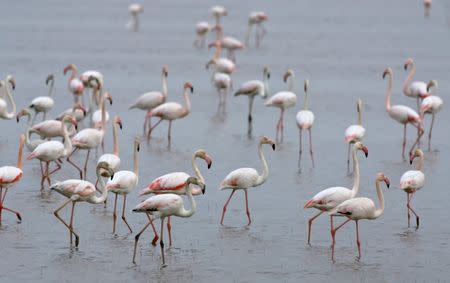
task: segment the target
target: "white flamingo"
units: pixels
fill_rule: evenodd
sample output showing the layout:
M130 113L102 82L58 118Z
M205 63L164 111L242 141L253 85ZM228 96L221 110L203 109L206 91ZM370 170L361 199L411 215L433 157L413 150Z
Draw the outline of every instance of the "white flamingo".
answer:
M250 37L253 26L256 26L255 35L255 43L256 47L259 47L262 40L262 39L267 32L263 25L264 22L268 20L268 17L266 13L261 11L255 11L250 13L248 21L248 30L246 35L245 46L249 46Z
M68 80L68 88L70 92L74 95L74 102L80 102L80 95L81 97L84 91L84 87L83 83L77 76L77 68L74 64L70 64L65 67L63 71L64 75L66 75L70 70L71 74Z
M16 105L8 87L5 80L0 80L0 89L3 87L5 90L6 95L9 101L9 103L6 102L3 98L0 98L0 118L9 120L14 118L16 115ZM9 81L11 84L13 90L14 90L16 85L15 82L14 78L11 77ZM12 108L11 111L8 111L8 103L11 108Z
M26 108L25 108L18 112L16 116L17 123L18 121L19 123L20 118L24 116L28 116L27 127L25 131L25 144L27 148L30 152L34 150L38 145L43 143L47 141L42 139L37 139L31 140L30 136L31 124L31 115L30 111Z
M216 59L214 58L208 61L206 65L206 69L208 69L212 64L214 67L214 73L218 72L223 73L230 75L236 70L236 64L232 61L226 58L221 57L223 58L218 58Z
M216 25L220 24L220 21L221 17L229 15L225 7L218 5L215 6L211 7L210 11L215 19Z
M52 109L54 105L54 101L52 97L54 85L54 76L55 75L51 74L47 76L46 81L46 85L50 84L48 96L40 96L33 99L29 107L35 111L35 113L32 120L31 125L33 125L36 117L39 113L43 112L43 121L46 120L46 114Z
M434 95L430 95L423 99L421 105L420 112L422 121L424 120L424 116L425 114L429 114L432 116L431 123L429 131L428 140L428 151L431 151L431 141L432 131L435 119L436 114L442 109L443 103L442 99L438 96ZM435 80L431 80L428 84L427 87L427 91L430 91L430 88L435 87L437 87L437 83Z
M302 144L302 130L308 130L309 136L310 153L313 169L314 167L314 159L312 142L312 138L311 129L313 125L315 117L312 111L308 110L309 88L309 80L305 80L304 85L305 97L303 110L301 110L297 113L296 118L297 125L299 129L299 141L300 139L299 148L299 154L298 167L301 171L301 160L303 147Z
M362 100L358 98L357 103L358 123L350 126L346 129L345 134L345 140L348 144L347 165L347 171L350 172L350 149L352 144L362 141L363 138L365 134L365 129L362 125Z
M206 36L212 28L212 27L209 23L205 21L201 21L196 24L196 33L197 37L194 42L194 46L198 48L203 48L205 45Z
M420 105L420 101L424 98L429 95L428 91L427 90L427 83L426 83L422 81L412 81L414 76L416 72L416 67L414 62L412 58L408 58L405 63L404 66L405 71L407 71L409 66L411 66L411 69L409 73L404 82L403 89L404 96L405 95L417 99L417 108L419 111Z
M226 111L226 99L228 90L231 88L232 83L230 75L229 75L225 73L217 72L212 76L212 81L217 90L219 97L219 103L218 110L219 112L221 107L224 114Z
M128 12L130 13L131 18L129 22L126 24L127 28L135 32L137 32L139 29L139 20L138 15L144 11L144 7L141 4L135 3L131 4L130 4L128 8Z

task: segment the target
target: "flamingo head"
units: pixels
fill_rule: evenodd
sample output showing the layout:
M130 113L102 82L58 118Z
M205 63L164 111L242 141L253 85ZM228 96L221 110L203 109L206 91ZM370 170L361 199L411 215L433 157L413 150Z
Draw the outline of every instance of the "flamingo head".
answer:
M428 84L427 85L427 92L430 92L430 89L434 87L435 89L436 87L437 89L438 85L436 80L430 80Z
M109 101L109 104L112 105L113 103L113 99L110 93L109 92L105 92L104 94L104 98Z
M423 156L423 153L421 149L417 148L410 154L410 164L412 165L413 162L416 157L420 157Z
M89 76L87 80L87 86L98 89L102 88L102 84L100 80L97 77L93 76ZM95 81L95 84L94 84L91 82Z
M388 76L392 77L392 73L393 73L391 68L389 67L384 70L382 78L385 79L386 76Z
M63 71L64 75L66 75L66 74L69 70L72 71L77 71L77 67L73 64L70 64L66 66Z
M264 78L270 79L270 70L268 66L265 66L263 69Z
M216 64L216 60L214 59L212 59L208 61L205 67L207 69L209 69L210 64L211 65L215 65Z
M357 112L361 112L362 108L362 101L363 100L359 99L357 101Z
M110 176L111 180L112 180L114 176L114 172L109 166L107 162L101 162L97 164L97 172L102 169L106 171L107 176Z
M77 110L77 109L82 111L83 113L83 117L85 117L87 112L86 108L80 103L79 102L73 107L73 111Z
M212 159L208 153L205 150L201 149L200 149L195 152L195 157L198 158L204 159L207 164L209 170L211 167L212 163Z
M189 177L186 181L186 190L188 190L190 184L193 184L199 186L201 188L202 194L204 194L206 189L206 187L204 183L200 181L195 177Z
M11 74L7 75L5 81L11 84L12 89L14 90L16 87L16 82L15 78L11 75L9 75Z
M289 77L293 77L294 75L294 74L293 70L289 69L288 69L284 75L283 77L283 81L286 82L287 82L287 81Z
M168 76L168 67L167 66L163 66L162 71L163 76L166 77Z
M384 181L388 189L390 186L390 181L388 177L387 176L386 177L384 173L380 172L378 173L377 174L377 181Z
M140 143L141 141L140 136L136 136L134 140L135 148L136 146L136 151L139 152L140 150Z
M47 77L45 83L46 81L46 85L47 85L51 82L53 85L54 81L54 76L53 74L49 74Z
M354 145L355 149L363 151L367 159L368 155L368 149L364 144L360 142L356 142Z
M304 92L307 93L309 89L309 80L307 79L305 79L304 84Z
M120 126L118 127L122 130L123 127L121 118L119 116L115 116L114 119L114 123L115 123Z
M273 150L275 150L275 142L271 139L265 136L263 136L260 141L260 144L269 144L271 145Z
M20 118L24 116L26 116L30 117L31 113L30 112L27 108L25 108L23 109L17 113L16 117L16 121L19 122Z
M409 58L405 61L404 66L404 70L407 70L409 65L413 65L414 63L413 59L411 58Z
M194 89L191 83L187 82L185 82L184 87L184 89L188 89L189 88L192 95Z

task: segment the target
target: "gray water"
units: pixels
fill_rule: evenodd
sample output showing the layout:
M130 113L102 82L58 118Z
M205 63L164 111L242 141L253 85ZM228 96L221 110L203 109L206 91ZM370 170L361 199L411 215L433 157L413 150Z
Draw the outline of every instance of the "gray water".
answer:
M141 152L140 185L128 198L128 219L134 231L138 231L146 222L144 215L129 212L138 202L137 192L157 176L174 171L190 171L190 156L197 148L205 148L214 159L211 170L199 163L207 182L207 194L197 198L198 212L189 219L173 218L174 246L166 252L167 268L160 269L160 250L151 246L151 229L142 236L136 265L131 263L134 238L118 220L118 236L112 235L112 206L77 204L74 226L81 238L79 249L69 248L68 231L51 213L66 200L56 193L39 193L39 167L36 161L25 161L23 178L8 194L6 205L23 213L23 222L17 225L13 215L5 213L0 231L0 281L77 281L122 282L126 280L173 282L292 282L307 278L311 282L432 282L448 280L450 263L448 211L448 128L444 125L450 118L446 108L438 115L434 130L433 149L425 158L426 185L412 201L421 218L421 228L417 231L406 227L405 193L395 188L402 173L411 168L400 156L402 127L390 119L384 109L386 82L380 77L387 66L392 66L394 73L393 103L414 106L415 101L401 95L401 87L406 74L402 68L405 58L414 57L418 68L416 78L422 80L437 79L443 100L450 91L448 62L450 44L448 14L450 6L446 1L434 1L430 18L424 18L421 1L398 0L362 1L224 1L230 13L223 21L226 33L243 39L249 10L261 10L269 12L268 33L260 49L251 48L237 53L238 71L233 77L235 86L249 79L261 78L261 68L266 64L272 69L271 92L285 89L281 76L288 67L296 71L296 88L300 104L286 112L285 142L273 153L268 147L264 149L271 170L269 180L260 187L248 190L253 223L247 228L243 193L239 192L232 201L223 228L218 222L228 192L218 191L218 185L230 170L248 166L260 168L256 150L259 135L274 136L278 109L266 109L259 98L255 100L253 140L246 137L247 98L229 96L227 117L216 116L217 96L209 81L210 75L203 67L213 51L192 49L195 22L205 19L210 20L209 7L217 3L210 1L198 1L194 4L184 1L144 2L140 33L126 31L127 4L123 1L27 1L3 0L0 15L2 31L0 60L2 77L10 72L17 78L16 100L19 107L26 106L33 97L48 93L43 83L48 73L56 73L56 104L51 116L70 106L72 101L61 70L69 63L76 63L80 71L97 68L105 75L105 87L114 96L114 103L109 111L122 117L124 128L120 136L122 169L132 169L132 142L135 134L141 134L143 113L139 111L127 111L127 105L141 93L160 88L160 70L163 64L169 65L169 101L182 101L182 83L189 80L194 86L191 115L173 124L173 142L170 152L166 147L167 124L163 123L157 130L150 146L144 145ZM346 174L346 145L342 134L346 127L356 122L355 102L358 97L364 101L363 123L368 131L364 143L369 147L369 159L360 157L361 177L361 195L376 199L374 180L376 172L383 171L390 177L394 188L385 191L386 211L378 220L359 223L363 258L357 262L354 226L351 222L337 234L336 263L331 262L328 217L319 218L313 227L312 248L306 245L307 220L315 211L303 210L304 203L317 192L330 186L351 186L352 180ZM307 154L302 175L297 172L298 134L294 116L303 103L302 83L307 77L310 81L310 106L316 116L313 136L317 167L311 170ZM1 165L15 164L18 137L25 125L3 120L0 142ZM66 165L53 179L60 180L78 177L73 168ZM88 180L94 180L92 157ZM111 131L107 135L107 149L111 150ZM85 153L76 155L75 160L80 163ZM414 132L409 129L409 142Z

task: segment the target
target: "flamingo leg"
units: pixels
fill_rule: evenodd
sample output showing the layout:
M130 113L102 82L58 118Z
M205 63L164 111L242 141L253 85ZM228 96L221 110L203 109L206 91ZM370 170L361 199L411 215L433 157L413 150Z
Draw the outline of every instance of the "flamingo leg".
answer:
M311 162L312 160L312 165L313 169L315 167L314 156L313 152L312 137L311 128L308 129L309 135L310 150Z
M416 139L416 140L412 146L409 153L410 155L412 154L414 149L419 143L420 139L424 132L424 131L420 123L417 123L417 126L416 124L412 124L413 126L417 128L419 132L418 131L418 135Z
M134 250L132 262L133 263L135 264L136 263L135 259L136 255L137 247L138 242L141 235L147 228L152 222L151 218L147 213L148 218L150 219L149 221L141 230L135 237Z
M257 49L260 45L261 37L258 26L255 30L255 46Z
M169 120L168 135L168 146L170 149L171 143L171 134L172 120Z
M58 212L68 204L73 201L69 200L64 203L64 204L54 211L54 213L55 217L63 223L68 229L71 235L75 235L76 239L76 243L80 242L79 241L79 237L67 223L59 216Z
M87 176L87 169L88 163L90 152L92 150L88 149L87 152L86 158L84 166L84 176L83 180L85 180Z
M339 229L351 220L349 217L346 221L339 225L334 229L331 230L332 240L332 260L334 261L335 242L335 239L336 231Z
M410 197L410 193L407 193L407 213L408 225L408 229L410 226L410 211L409 207Z
M19 212L16 211L11 209L4 206L3 206L8 190L6 187L3 194L3 197L1 193L0 194L0 225L1 223L1 214L2 210L5 210L14 214L15 214L19 221L20 223L22 219L22 218ZM2 187L0 192L4 191Z
M145 136L147 132L147 128L149 120L147 114L151 111L147 111L145 117L144 116L143 131L143 136Z
M116 223L117 217L116 211L117 209L117 200L118 196L119 195L115 194L114 206L113 213L113 232L111 233L115 234Z
M302 149L303 145L302 144L302 130L300 127L299 132L299 150L298 167L299 171L301 171L301 163Z
M429 132L428 139L428 151L431 151L431 143L432 131L434 123L435 118L435 114L433 112L432 117L432 119Z
M402 148L402 157L404 161L406 160L405 157L406 140L406 128L407 124L405 122L404 127L403 139Z
M72 202L72 207L71 212L70 223L69 225L71 230L73 231L73 219L74 214L75 202ZM79 238L77 237L76 236L75 245L77 247L79 242ZM72 232L70 235L70 241L72 245Z
M123 202L122 217L123 222L126 224L130 232L131 234L132 232L132 230L129 224L126 219L125 215L126 199L127 196L125 195L123 195Z
M252 125L252 119L253 121L252 115L252 111L254 99L254 96L249 96L249 104L248 121L248 131L247 133L249 138L251 137L252 133L253 126Z
M150 128L147 134L147 141L149 141L151 137L151 134L154 129L155 127L156 129L156 126L160 124L162 120L162 119L161 117L159 121L158 119L158 123L157 121L156 124L151 127Z
M2 218L3 202L3 187L0 187L0 226L2 222Z
M359 237L359 231L358 220L355 220L356 226L356 241L358 249L358 261L361 257L361 247L360 247L361 245Z
M284 131L284 108L281 109L279 124L280 122L280 129L279 127L280 135L280 142L283 143Z
M161 220L161 225L160 240L160 244L162 259L162 267L164 267L166 266L165 262L164 247L163 237L164 225L164 217L162 217Z
M156 246L156 242L158 241L159 237L155 227L153 221L149 215L147 213L147 216L149 220L152 227L152 229L154 233L154 237L151 244L154 246Z
M348 145L347 162L347 171L349 175L351 171L350 170L350 154L351 148L351 144L349 141Z
M47 174L47 179L49 186L51 185L51 181L50 176L55 173L61 169L61 165L59 164L57 160L55 160L54 163L55 163L57 167L51 171Z
M80 179L82 179L82 171L80 167L76 165L73 161L70 160L71 156L75 153L74 152L78 150L77 147L76 150L75 148L69 156L68 156L66 160L68 161L68 163L75 167L79 172L80 175Z
M246 212L248 219L248 224L246 225L250 225L251 223L250 213L248 203L248 194L247 189L244 189L245 195L246 208Z
M310 245L312 244L310 244L311 234L311 230L313 221L321 215L324 211L320 211L319 213L315 215L311 218L308 221L308 240L307 244Z
M224 218L227 208L228 205L232 197L235 192L235 190L232 190L232 191L230 195L223 208L222 217L221 215L221 220L220 224L223 225L223 222Z
M173 246L172 245L172 243L171 228L172 228L171 223L171 218L172 217L168 216L167 228L169 237L169 247Z
M410 203L411 203L412 197L413 197L413 193L409 194L411 195L408 202L408 208L416 217L416 231L419 227L419 217L413 209Z
M40 191L42 192L44 189L44 184L46 179L48 175L48 171L49 163L47 160L45 163L45 168L44 173L41 177L41 186Z

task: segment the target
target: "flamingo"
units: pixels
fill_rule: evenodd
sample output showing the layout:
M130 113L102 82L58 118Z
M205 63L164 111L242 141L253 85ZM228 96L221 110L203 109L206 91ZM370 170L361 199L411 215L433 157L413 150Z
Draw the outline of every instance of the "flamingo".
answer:
M336 207L341 203L347 200L355 197L359 193L360 179L359 164L357 156L357 151L363 151L367 159L368 153L368 149L365 145L360 142L356 142L353 148L352 153L352 157L354 164L354 168L353 185L352 190L344 187L331 187L321 191L308 201L306 203L303 208L315 208L319 210L319 213L310 218L308 222L308 243L310 246L311 233L311 229L313 221L323 213L329 211L330 211ZM331 231L333 228L333 220L330 216Z
M442 99L438 96L434 95L431 95L425 98L424 98L421 104L421 108L420 110L422 122L424 119L424 114L430 114L432 117L429 133L428 138L428 151L431 151L431 140L433 125L434 125L435 115L441 110L443 103ZM427 91L429 91L431 87L437 87L437 83L435 80L431 80L428 84L427 87Z
M68 88L70 92L74 95L74 100L75 102L79 102L80 98L84 91L84 87L83 83L77 76L77 68L74 64L70 64L65 67L63 72L66 76L67 72L71 71L71 74L68 81Z
M55 217L65 225L69 231L70 238L70 242L72 245L72 236L75 236L75 247L78 247L79 243L79 235L73 230L73 216L76 202L87 202L93 204L103 203L107 196L107 191L105 187L105 183L100 174L101 169L106 170L111 170L106 163L100 163L97 167L96 173L100 183L98 190L102 193L100 194L96 193L97 188L91 183L84 180L74 179L70 179L60 182L54 183L49 189L54 190L69 199L53 212ZM71 215L69 224L62 219L59 215L59 211L65 207L68 203L72 203ZM109 171L109 175L113 175L113 171Z
M365 134L365 129L362 125L362 100L358 98L357 102L358 124L349 126L346 130L345 133L345 140L348 144L348 150L347 167L347 171L350 172L350 150L351 144L355 144L354 143L362 140Z
M70 159L74 152L78 150L87 150L86 160L84 166L84 178L86 178L88 159L89 161L89 155L91 150L98 147L102 142L104 137L105 131L105 114L106 110L105 99L108 95L106 92L102 97L101 101L102 109L102 121L101 125L99 129L93 128L87 128L82 130L75 135L72 139L72 143L75 148L72 152L67 158L67 161L72 165L78 170L80 175L80 179L83 179L83 172L79 166L78 166L72 161Z
M416 170L409 170L403 174L400 180L400 188L407 193L407 206L408 226L409 229L410 225L410 211L416 216L416 225L417 223L416 229L420 228L419 227L419 217L412 207L411 204L412 197L414 196L414 193L421 189L424 185L425 180L425 176L423 172L422 172L424 156L422 150L416 149L412 155L411 153L410 160L411 165L417 156L419 160L416 166Z
M9 101L10 106L12 107L11 111L8 111L8 103L2 98L0 98L0 118L9 120L14 118L16 115L16 105L8 87L6 84L6 81L2 80L0 80L0 90L3 86L4 87L6 94L7 97ZM8 82L10 82L13 90L14 90L16 85L15 80L12 76Z
M249 45L250 37L253 26L256 26L255 35L255 43L256 47L259 47L262 40L262 39L267 32L263 25L264 22L268 20L268 17L266 13L261 11L255 11L250 13L248 21L248 30L246 36L245 45L247 46Z
M223 73L230 75L236 70L236 64L232 61L226 58L220 58L216 59L214 58L210 60L209 60L206 65L206 69L208 69L212 64L215 68L214 73L218 72Z
M269 86L268 81L270 78L270 71L268 67L264 67L263 72L263 81L258 80L254 80L248 81L242 84L240 88L235 92L234 96L246 95L249 99L248 125L248 136L251 137L253 127L252 122L253 121L252 112L253 104L255 96L259 95L264 99L268 97L269 93Z
M346 221L339 225L335 228L331 232L333 240L332 245L332 259L334 262L335 237L337 230L347 223L351 220L354 220L356 225L356 240L358 248L358 259L362 258L361 257L361 252L359 236L359 232L358 221L363 219L372 220L376 219L382 215L384 210L384 200L383 193L380 187L380 182L384 181L388 189L390 185L390 179L383 174L385 173L378 173L376 176L376 189L378 197L379 203L379 208L376 208L374 203L371 199L363 197L353 198L347 200L343 202L331 211L329 213L331 217L338 216L344 216L348 218Z
M172 172L159 177L155 179L145 188L141 191L139 195L141 196L149 194L164 194L171 193L179 195L183 195L186 194L185 185L186 187L186 181L190 175L184 172ZM208 153L202 149L198 149L194 154L191 160L192 166L196 176L201 183L205 183L205 180L198 167L196 160L198 158L205 160L205 161L209 170L212 164L212 159ZM170 217L169 215L167 226L169 238L169 245L172 246L171 227ZM152 223L152 227L155 235L151 244L156 245L158 238L158 236L155 228ZM198 195L202 193L199 187L192 188L192 195Z
M263 136L260 140L258 148L259 157L262 163L262 173L260 176L255 168L240 168L233 171L229 173L221 183L219 190L231 189L232 191L230 195L223 208L221 219L221 224L222 226L226 210L229 203L236 190L244 190L246 203L246 212L248 220L248 225L252 224L251 223L250 213L248 205L248 198L247 189L252 187L256 187L262 185L267 179L269 175L269 170L268 165L263 153L262 148L262 144L267 144L271 145L273 150L275 150L275 144L269 137Z
M422 99L430 95L428 91L427 90L427 83L426 83L422 81L412 81L414 76L416 72L416 67L414 62L412 58L408 58L405 62L404 67L405 71L407 71L409 66L411 66L411 70L410 70L408 75L404 82L403 89L404 96L405 95L417 99L417 108L419 111L420 107L420 103Z
M87 88L91 87L89 80L90 77L96 78L97 82L99 82L100 85L104 85L104 77L102 73L96 70L87 70L81 74L80 79L83 83L83 85Z
M393 78L393 73L391 68L386 68L383 74L383 80L387 75L389 78L388 85L385 104L386 109L390 117L400 123L404 126L403 140L402 151L402 156L405 161L406 134L406 128L407 124L410 124L418 129L419 133L415 142L411 148L410 153L414 150L414 148L418 143L420 138L423 134L422 121L419 115L414 110L407 106L401 105L397 105L391 106L392 84Z
M20 118L24 116L28 116L28 120L27 127L25 133L25 145L30 152L34 150L38 145L45 142L45 140L41 139L37 139L31 140L30 138L31 122L31 118L30 120L31 115L30 111L26 108L25 108L18 112L16 116L17 123L19 122Z
M205 39L207 35L212 28L212 27L209 23L205 21L201 21L196 24L196 31L197 37L194 42L194 46L198 48L203 48L205 45Z
M155 116L161 118L158 122L150 128L148 134L147 139L149 140L151 136L151 133L154 129L162 120L166 120L169 122L168 135L168 142L169 148L171 143L171 128L173 120L179 119L183 118L189 114L191 110L191 105L188 93L189 90L193 94L193 87L191 83L187 82L184 85L184 92L185 106L182 106L181 104L173 102L167 102L160 105L148 112L147 117Z
M91 88L92 92L88 102L89 106L88 112L91 118L91 123L92 121L92 114L94 107L94 102L97 107L99 107L100 99L102 95L102 90L104 83L104 79L102 74L98 71L92 70L87 70L89 71L85 71L80 77L81 82L82 81L85 88ZM95 81L95 83L92 82Z
M113 119L113 153L108 153L101 155L99 159L98 160L97 164L102 163L104 162L108 164L109 168L112 169L113 172L117 172L120 166L121 161L119 155L118 129L118 126L122 131L122 122L119 116L115 116ZM109 173L105 170L101 170L101 173L102 177L111 177L105 174Z
M46 85L50 85L49 92L48 96L40 96L33 99L29 107L33 109L35 111L35 115L34 115L32 120L31 125L33 125L36 117L41 111L43 113L43 117L42 121L46 120L46 114L52 109L54 105L54 101L52 97L54 85L54 76L55 75L51 74L47 76L46 81Z
M312 111L308 110L309 86L309 80L305 80L304 85L305 96L303 109L298 112L296 116L297 125L299 129L299 141L300 139L299 148L299 158L298 165L299 171L301 168L302 144L302 130L308 130L309 136L310 153L313 169L314 167L314 159L312 145L312 138L311 129L313 125L314 121L314 115Z
M59 114L55 119L56 120L60 120L66 115L70 115L74 117L77 122L79 122L83 120L86 116L87 112L85 108L83 107L81 103L75 103L73 107L67 109Z
M102 105L100 105L99 109L96 110L92 115L92 126L95 128L100 128L103 122L102 121ZM112 105L113 101L112 97L109 92L105 92L103 95L105 100L108 100L110 105ZM109 123L110 117L109 113L105 109L105 119L104 123L107 124Z
M220 20L222 16L227 16L228 14L227 10L222 6L217 5L212 7L211 7L210 11L215 19L216 25L220 24Z
M129 5L128 10L130 14L131 18L129 22L127 24L127 28L133 31L133 32L137 32L139 29L139 22L138 15L144 11L144 9L142 5L137 3L134 3Z
M0 167L0 226L2 221L2 211L4 210L15 214L19 221L19 223L22 219L20 213L4 206L6 195L9 189L15 184L20 181L23 175L22 166L23 168L23 162L22 158L23 148L25 140L25 136L20 134L19 144L18 157L16 166L4 166Z
M57 171L60 170L61 166L58 160L69 155L72 151L72 144L65 122L70 122L76 124L75 119L71 116L66 115L61 122L61 130L63 133L64 140L64 144L59 141L47 141L38 145L28 156L26 160L37 159L41 162L46 162L46 168L41 178L41 191L45 190L44 189L44 183L47 178L49 184L51 183L50 176ZM56 164L57 168L50 172L49 167L50 162L54 162Z
M226 74L227 73L216 72L213 76L212 80L215 87L216 87L219 97L219 103L218 112L221 106L224 114L226 111L226 98L228 90L231 88L232 83L230 75Z
M282 91L275 94L271 97L265 102L265 106L270 107L275 107L280 108L280 117L277 124L276 129L276 140L279 141L279 133L281 138L280 141L283 142L284 121L284 113L286 109L295 106L297 99L296 95L293 91L294 72L290 69L284 74L283 78L284 82L288 82L288 91Z
M424 8L424 16L427 17L429 16L430 8L431 10L432 0L423 0Z
M133 209L133 212L145 213L148 217L149 221L139 233L135 237L135 241L133 257L133 263L135 263L136 252L138 241L140 236L156 217L161 219L161 224L160 243L162 258L162 267L166 266L165 262L163 237L164 223L165 217L172 216L176 216L186 218L191 216L197 211L196 203L192 195L190 184L196 185L200 187L204 195L205 191L205 185L195 177L189 177L186 181L185 189L191 208L187 210L185 209L182 197L175 194L164 194L152 196L139 204ZM152 220L151 216L155 217Z
M14 90L15 88L16 82L14 77L10 74L8 74L3 81L4 83L1 85L5 87L6 90L7 86L7 82L8 83L10 84L12 89ZM1 93L0 91L0 98L3 99L5 98L5 92L2 91ZM1 90L1 86L0 89Z
M223 48L227 50L227 57L234 62L236 62L235 53L236 50L244 49L245 46L242 42L235 38L230 36L223 37L222 34L223 29L221 25L217 25L212 29L217 30L218 34L218 39L217 39L213 42L209 44L209 48L214 47L217 49L221 49Z
M138 153L140 149L140 138L137 136L134 141L133 171L122 170L115 173L113 177L108 180L106 185L106 189L111 192L115 194L114 210L113 217L113 233L115 233L117 214L116 216L117 204L117 196L122 194L123 198L122 219L129 229L130 233L132 233L132 230L126 219L125 214L126 199L128 194L135 188L138 183L138 168Z
M141 95L136 99L134 103L129 106L129 109L133 109L135 108L140 109L146 111L146 115L144 119L144 136L147 131L147 125L150 119L147 115L151 110L160 105L166 102L167 96L167 84L168 68L167 66L163 66L161 75L162 81L161 91L152 91L145 93Z
M64 134L61 130L61 125L62 121L58 120L46 120L36 124L30 128L29 132L32 133L38 134L42 139L47 139L57 137L62 137L65 135ZM69 129L69 136L73 135L76 131L75 127L75 123L72 123L74 127ZM85 112L84 108L80 107L80 108L84 114Z

